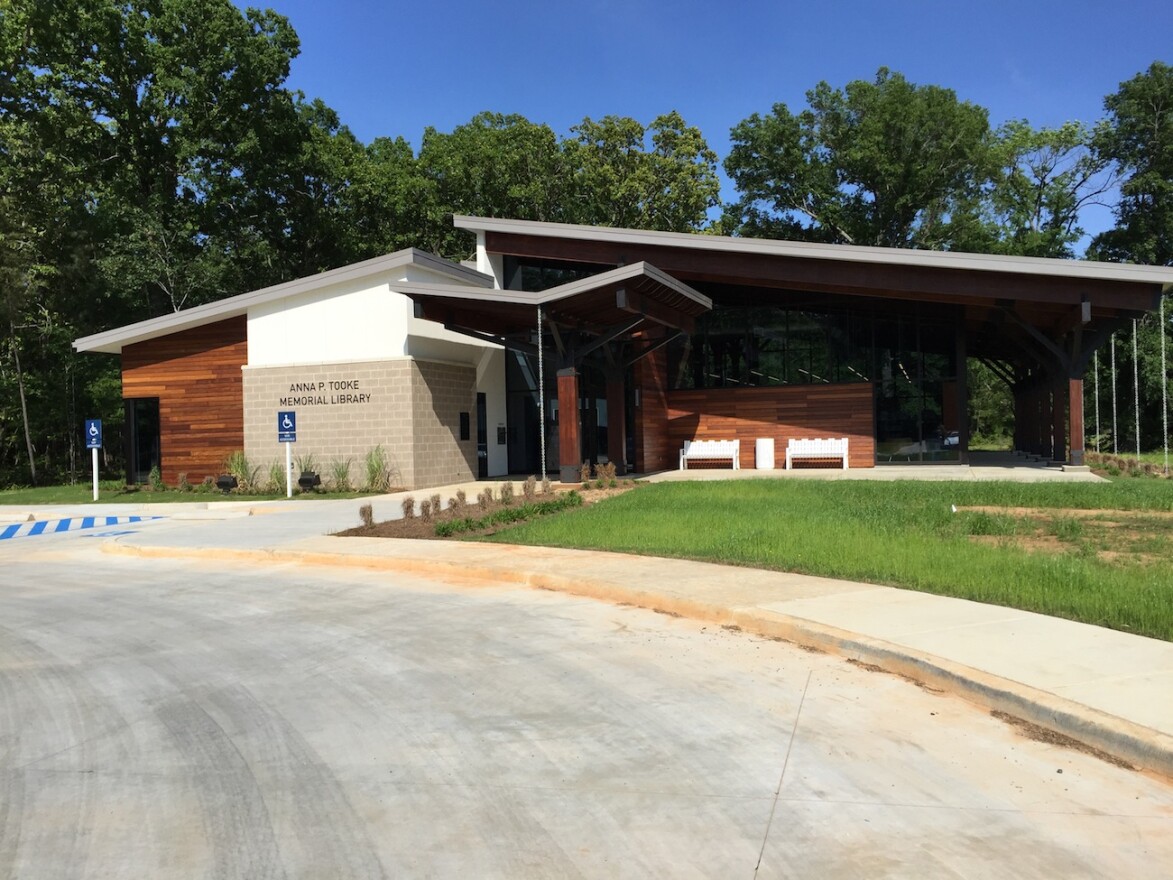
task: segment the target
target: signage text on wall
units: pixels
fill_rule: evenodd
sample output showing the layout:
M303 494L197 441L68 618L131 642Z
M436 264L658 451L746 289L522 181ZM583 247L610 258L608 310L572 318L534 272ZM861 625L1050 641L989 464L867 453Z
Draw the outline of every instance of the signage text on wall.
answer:
M368 404L371 400L372 394L361 389L360 379L335 379L290 383L288 395L279 398L279 405L291 407Z

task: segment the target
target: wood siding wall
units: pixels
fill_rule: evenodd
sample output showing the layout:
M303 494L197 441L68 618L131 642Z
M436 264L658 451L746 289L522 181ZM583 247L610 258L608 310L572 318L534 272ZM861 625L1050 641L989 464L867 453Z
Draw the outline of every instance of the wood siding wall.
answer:
M849 437L849 467L873 467L875 462L873 385L869 383L672 391L668 393L665 423L666 440L674 458L671 467L677 467L677 454L686 439L740 439L740 467L755 467L755 439L774 438L776 467L784 468L786 446L791 438Z
M632 425L635 455L635 471L642 473L652 472L677 467L679 444L674 449L668 433L667 353L664 347L636 362L633 369L633 384L640 394L639 405L634 408L634 425Z
M247 361L247 319L243 316L124 347L122 354L123 399L159 398L161 467L164 483L176 485L182 472L194 484L223 472L223 462L232 451L244 449L242 367Z

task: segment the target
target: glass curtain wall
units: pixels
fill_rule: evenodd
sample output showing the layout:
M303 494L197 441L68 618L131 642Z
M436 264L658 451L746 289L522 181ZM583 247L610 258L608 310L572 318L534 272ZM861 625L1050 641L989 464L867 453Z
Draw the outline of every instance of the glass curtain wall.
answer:
M698 320L696 334L669 346L670 383L673 389L726 388L871 382L875 389L877 462L956 461L959 457L956 340L956 315L952 309L903 303L900 313L890 313L889 305L860 304L828 310L754 306L718 307Z

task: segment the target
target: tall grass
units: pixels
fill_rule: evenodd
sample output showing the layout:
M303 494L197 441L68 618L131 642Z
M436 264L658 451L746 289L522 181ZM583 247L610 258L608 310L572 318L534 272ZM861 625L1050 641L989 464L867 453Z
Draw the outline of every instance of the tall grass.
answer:
M1167 482L1127 481L1111 484L1059 484L813 481L787 480L656 484L567 515L532 522L501 532L487 540L609 550L694 559L886 584L1024 609L1173 640L1173 542L1166 541L1157 558L1107 561L1074 545L1069 552L1045 553L1022 550L1009 539L1021 527L1003 514L955 514L951 507L978 506L1172 511L1173 492ZM1059 539L1078 541L1082 527L1061 516L1056 519ZM991 536L976 542L972 535Z

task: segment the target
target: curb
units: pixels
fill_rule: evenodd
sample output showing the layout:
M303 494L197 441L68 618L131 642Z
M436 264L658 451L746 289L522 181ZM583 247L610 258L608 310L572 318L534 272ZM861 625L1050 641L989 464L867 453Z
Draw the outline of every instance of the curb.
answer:
M522 571L509 568L413 558L291 550L216 550L216 559L271 563L294 563L335 567L339 565L444 577L462 583L479 580L516 584L661 612L698 621L737 628L748 633L843 657L963 698L987 710L1009 714L1127 763L1134 769L1148 771L1173 779L1173 736L1152 729L1025 684L926 653L779 612L717 606L581 577ZM150 558L208 558L213 551L182 548L143 548L114 541L102 543L103 553Z

